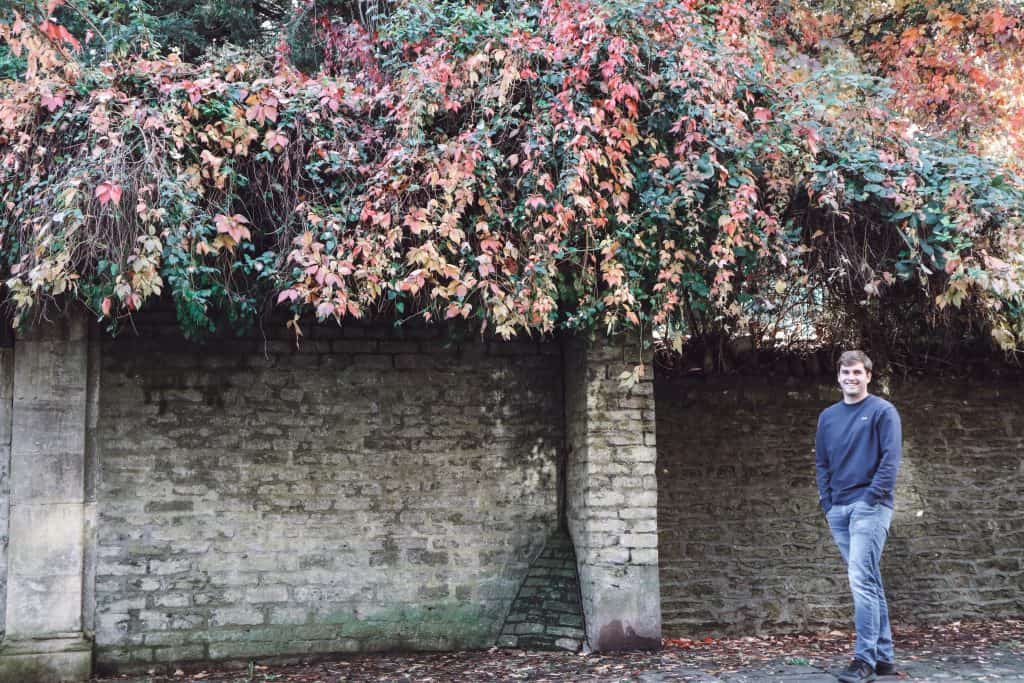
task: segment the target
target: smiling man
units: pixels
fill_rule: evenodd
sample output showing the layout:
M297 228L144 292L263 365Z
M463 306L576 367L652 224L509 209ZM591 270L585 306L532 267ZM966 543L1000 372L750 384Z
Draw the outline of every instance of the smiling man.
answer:
M816 466L819 497L834 539L846 564L854 605L854 620L857 633L854 660L838 677L842 683L858 683L876 680L876 675L894 675L894 651L887 604L880 572L880 560L893 514L895 481L901 458L901 424L897 409L888 401L868 393L872 367L871 359L861 351L845 351L838 361L838 380L843 399L820 413L816 436Z

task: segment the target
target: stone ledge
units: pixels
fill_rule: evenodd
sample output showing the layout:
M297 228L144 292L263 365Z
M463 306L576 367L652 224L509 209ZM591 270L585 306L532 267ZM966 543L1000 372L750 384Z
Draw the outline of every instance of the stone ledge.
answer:
M0 646L0 680L22 683L68 683L86 681L90 678L92 667L92 642L78 637L47 639L4 641Z

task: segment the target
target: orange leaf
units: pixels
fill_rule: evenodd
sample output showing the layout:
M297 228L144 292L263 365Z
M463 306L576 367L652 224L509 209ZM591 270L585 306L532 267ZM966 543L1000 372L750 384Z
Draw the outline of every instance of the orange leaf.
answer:
M77 51L81 49L81 44L66 28L49 20L45 20L39 25L39 30L51 40L57 43L66 43L70 45Z

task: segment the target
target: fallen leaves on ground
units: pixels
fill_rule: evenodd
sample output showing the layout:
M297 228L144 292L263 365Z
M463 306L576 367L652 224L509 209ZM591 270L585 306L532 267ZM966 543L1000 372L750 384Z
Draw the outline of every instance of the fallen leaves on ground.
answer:
M285 666L261 664L242 669L194 670L187 674L180 668L165 676L155 669L145 677L129 676L95 679L95 683L121 683L143 681L150 683L183 683L190 680L205 683L330 683L372 681L436 683L451 681L528 681L535 682L590 681L636 681L645 673L659 673L667 680L692 680L695 670L717 675L779 663L797 665L835 661L850 655L854 643L852 631L825 631L814 634L764 636L667 638L661 651L578 654L563 652L531 652L498 649L444 653L392 653L343 656L319 662ZM899 656L906 659L967 660L984 663L989 652L998 647L1024 658L1024 620L965 621L936 626L902 626L894 632Z
M853 631L830 630L811 634L728 637L715 640L710 638L667 638L663 640L666 649L682 649L693 665L718 672L727 672L778 660L800 660L813 661L847 656L852 653L855 636ZM910 658L955 652L960 655L977 657L982 650L999 643L1015 644L1024 656L1024 620L1002 620L998 621L960 621L935 626L899 626L894 631L894 639L899 656L904 652Z

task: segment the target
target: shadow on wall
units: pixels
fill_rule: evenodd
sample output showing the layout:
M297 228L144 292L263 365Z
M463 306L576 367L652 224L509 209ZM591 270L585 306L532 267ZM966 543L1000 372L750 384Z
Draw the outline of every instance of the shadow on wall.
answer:
M664 632L666 636L802 631L849 625L851 609L845 573L818 505L814 476L813 436L819 411L840 398L830 378L740 377L684 378L663 373L656 377L659 508L658 522ZM883 576L894 622L937 622L969 617L1011 617L1024 611L1024 517L1019 510L1024 491L1024 421L1019 414L1024 398L1024 387L1005 380L986 382L921 379L893 383L886 397L900 409L904 430L904 456L896 493L897 509L883 561Z

